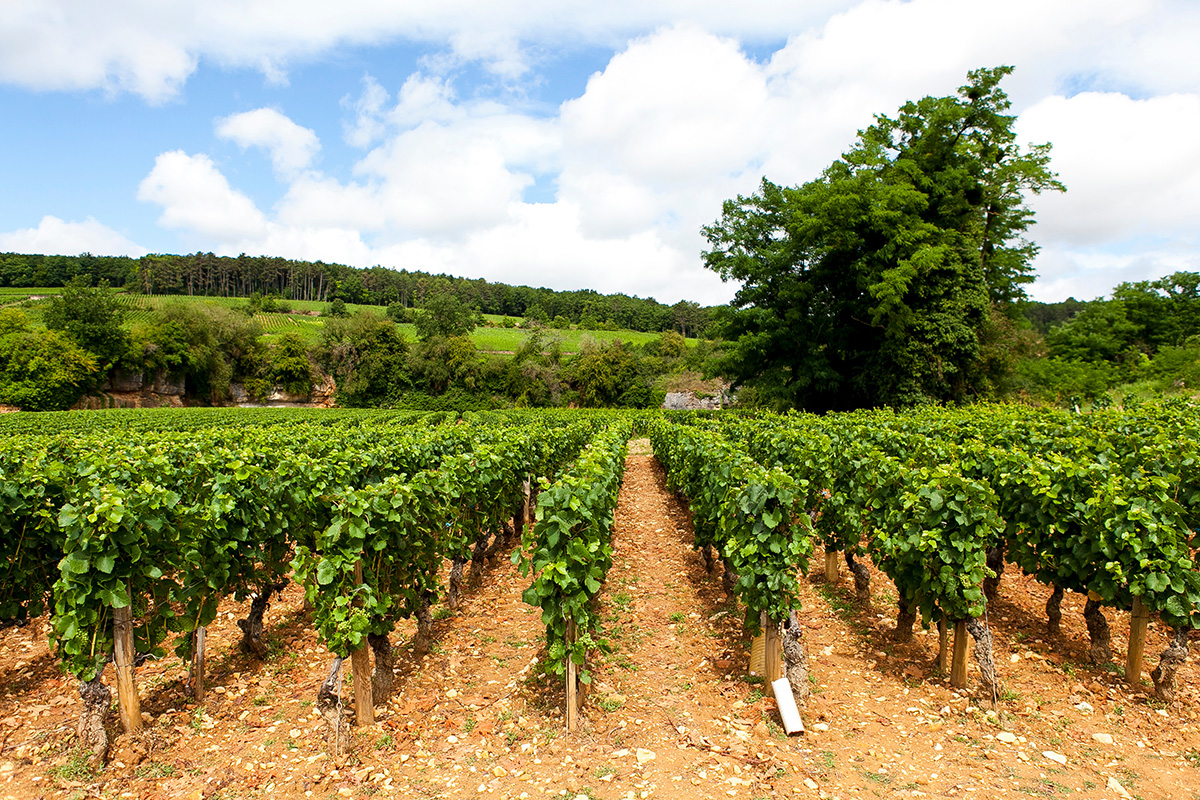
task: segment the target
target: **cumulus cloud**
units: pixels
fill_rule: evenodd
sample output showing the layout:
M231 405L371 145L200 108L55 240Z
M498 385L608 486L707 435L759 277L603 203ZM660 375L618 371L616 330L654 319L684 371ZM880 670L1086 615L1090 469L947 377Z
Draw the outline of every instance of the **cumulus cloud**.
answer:
M382 120L383 109L389 98L389 92L369 74L363 77L363 91L356 101L347 96L342 99L342 106L353 109L355 116L353 120L343 122L344 139L352 147L365 148L382 138L386 130Z
M181 151L171 151L159 155L152 170L141 183L138 190L138 200L158 204L163 210L158 222L163 226L195 232L225 242L235 239L262 236L267 230L267 219L246 195L234 189L207 155L189 155Z
M1108 242L1155 232L1194 236L1200 212L1200 141L1195 132L1200 129L1200 94L1176 94L1137 101L1119 93L1082 93L1073 97L1051 96L1022 113L1017 130L1024 140L1053 142L1053 166L1068 189L1067 193L1042 196L1033 201L1039 218L1038 238L1076 244Z
M336 12L302 3L283 19L274 5L257 6L215 51L226 63L244 63L254 41L260 61L275 70L336 45L408 37L446 47L396 86L365 74L356 96L342 99L344 141L359 150L351 167L325 173L316 168L317 135L270 108L221 119L216 133L242 146L265 148L286 188L272 208L260 210L203 155L163 153L138 194L162 207L162 225L211 237L227 252L264 252L366 265L379 263L518 282L724 302L734 291L700 266L701 226L717 219L723 199L754 191L763 174L785 185L811 180L853 142L856 131L911 98L952 93L970 68L1016 63L1018 72L1007 82L1022 141L1054 142L1054 165L1071 191L1037 198L1040 295L1089 294L1085 286L1151 277L1148 270L1186 268L1197 241L1190 223L1200 211L1200 147L1186 134L1200 123L1195 59L1185 59L1170 76L1160 67L1200 36L1199 14L1173 0L1014 0L1002 9L984 0L870 0L824 3L610 3L566 8L541 0L513 8L451 0L443 3L352 3ZM520 103L520 93L466 85L454 69L473 61L503 81L536 80L537 59L528 48L550 37L614 47L615 54L578 95L553 110ZM219 3L203 13L198 37L184 53L205 52L204 36L231 24L230 7ZM743 42L776 41L783 31L790 37L766 58L748 56Z
M45 215L36 228L26 228L0 234L0 251L64 255L77 255L88 252L94 255L124 255L139 257L146 254L147 250L90 216L81 222L68 222L51 215Z
M320 143L314 131L300 126L279 111L271 108L261 108L229 116L217 121L216 132L219 137L233 141L243 148L260 147L268 152L276 174L283 178L293 178L310 165L320 149Z

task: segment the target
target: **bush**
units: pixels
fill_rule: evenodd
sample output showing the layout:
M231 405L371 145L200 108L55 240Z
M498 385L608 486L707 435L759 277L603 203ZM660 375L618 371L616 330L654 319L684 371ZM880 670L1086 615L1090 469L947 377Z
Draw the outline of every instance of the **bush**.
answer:
M32 329L24 315L16 310L0 311L0 401L30 411L64 410L70 408L85 392L97 371L95 358L58 331Z

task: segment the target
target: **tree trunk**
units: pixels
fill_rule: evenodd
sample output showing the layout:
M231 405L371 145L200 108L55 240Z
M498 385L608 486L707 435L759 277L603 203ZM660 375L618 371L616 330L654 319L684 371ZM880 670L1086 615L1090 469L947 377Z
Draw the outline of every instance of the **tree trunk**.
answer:
M712 574L715 565L713 551L711 545L706 545L700 548L700 553L704 567L707 573Z
M341 700L341 669L343 662L343 657L335 657L327 679L321 683L318 691L317 710L328 726L328 742L332 755L336 758L344 754L349 743L349 710L343 707Z
M416 611L417 629L413 639L413 652L415 657L420 658L429 652L432 641L433 620L428 599L424 599Z
M394 653L388 636L384 634L368 634L368 642L374 654L374 668L372 676L372 691L375 704L385 703L390 696L394 683Z
M915 623L916 617L913 609L907 604L902 597L898 602L898 607L897 624L892 636L893 640L900 643L906 643L911 642L913 634L913 627Z
M732 599L736 596L735 591L738 580L738 575L734 569L730 560L726 558L722 558L723 568L722 581L723 589L727 597Z
M460 553L454 557L450 574L446 602L447 606L452 609L457 609L463 585L463 571L465 559Z
M263 639L264 627L264 616L267 609L272 595L277 592L282 591L287 585L287 581L281 581L276 583L268 584L253 596L247 618L238 621L237 625L244 633L239 647L261 661L269 655L269 648Z
M1103 613L1101 603L1089 598L1085 605L1084 615L1091 641L1090 650L1090 657L1093 664L1102 665L1111 662L1111 640L1109 628L1107 621Z
M980 694L994 706L999 699L1000 687L997 678L992 649L992 637L989 630L980 618L967 619L967 630L975 640L975 657L980 670L981 678Z
M1062 617L1061 604L1064 594L1062 587L1055 586L1051 595L1046 604L1046 611L1048 618L1048 634L1055 637L1061 633L1061 621Z
M997 596L998 591L1005 565L1004 557L1005 555L1003 542L997 546L988 550L986 558L986 566L994 572L996 577L985 577L983 584L985 596L988 602L994 602Z
M854 578L857 602L861 605L869 606L871 601L870 582L870 575L866 566L856 561L852 552L846 550L844 556L847 566Z
M1169 646L1161 655L1159 664L1151 672L1151 677L1154 683L1156 697L1169 705L1175 702L1177 688L1176 675L1178 670L1184 663L1188 655L1190 630L1186 628L1177 628Z
M786 621L783 642L783 653L785 665L785 673L798 706L803 704L810 695L809 675L806 652L801 637L801 631L798 617L794 610Z
M104 725L112 700L111 690L102 682L102 669L91 681L80 682L79 691L83 704L77 727L77 734L80 748L87 754L89 766L93 769L98 769L103 766L107 754L109 741L107 732Z

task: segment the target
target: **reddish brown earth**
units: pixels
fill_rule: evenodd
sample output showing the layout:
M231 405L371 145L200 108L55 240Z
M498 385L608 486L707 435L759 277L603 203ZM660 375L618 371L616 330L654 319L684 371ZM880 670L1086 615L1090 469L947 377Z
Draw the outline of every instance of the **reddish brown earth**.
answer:
M538 611L520 602L526 583L505 558L492 565L455 614L439 613L434 651L417 664L410 657L411 622L399 629L395 695L377 708L377 724L355 731L349 755L331 759L313 701L331 660L306 623L298 587L290 587L268 614L273 654L259 663L235 649L245 604L228 603L210 634L210 695L199 705L184 695L185 669L174 657L139 669L137 677L148 726L141 738L116 737L106 769L90 773L72 750L78 699L74 681L60 675L45 640L45 620L0 635L0 798L162 798L519 797L662 798L1042 796L1200 798L1200 706L1193 660L1181 670L1179 705L1166 709L1151 699L1148 681L1131 689L1116 672L1089 666L1081 596L1065 599L1062 637L1046 637L1043 607L1049 591L1028 579L1006 574L990 620L1004 695L994 711L933 673L938 635L918 632L910 645L892 643L894 588L873 570L873 609L856 609L846 575L836 587L805 581L802 614L814 693L802 712L809 733L788 738L780 731L773 701L744 679L749 655L737 611L726 604L717 575L706 575L691 540L685 508L664 490L661 471L640 442L634 443L617 512L614 566L600 600L612 653L595 658L582 732L568 736L564 729L562 687L537 674L543 634ZM1114 650L1122 663L1128 616L1110 611ZM1148 637L1146 670L1166 645L1163 628L1154 621Z

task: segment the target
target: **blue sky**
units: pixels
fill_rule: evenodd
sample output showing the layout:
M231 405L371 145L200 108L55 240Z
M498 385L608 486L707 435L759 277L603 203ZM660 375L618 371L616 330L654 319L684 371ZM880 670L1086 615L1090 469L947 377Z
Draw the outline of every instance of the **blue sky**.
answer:
M1069 192L1034 198L1039 279L1029 291L1039 300L1100 297L1118 283L1200 268L1200 54L1200 3L1183 0L782 0L573 3L458 0L241 1L186 0L148 5L134 0L10 0L0 6L0 250L68 253L241 252L435 271L511 282L715 303L728 300L735 289L702 268L700 227L717 219L722 199L753 191L762 175L785 185L809 180L850 145L857 130L911 98L952 93L972 67L1013 64L1018 71L1006 81L1022 142L1053 142L1053 163Z

